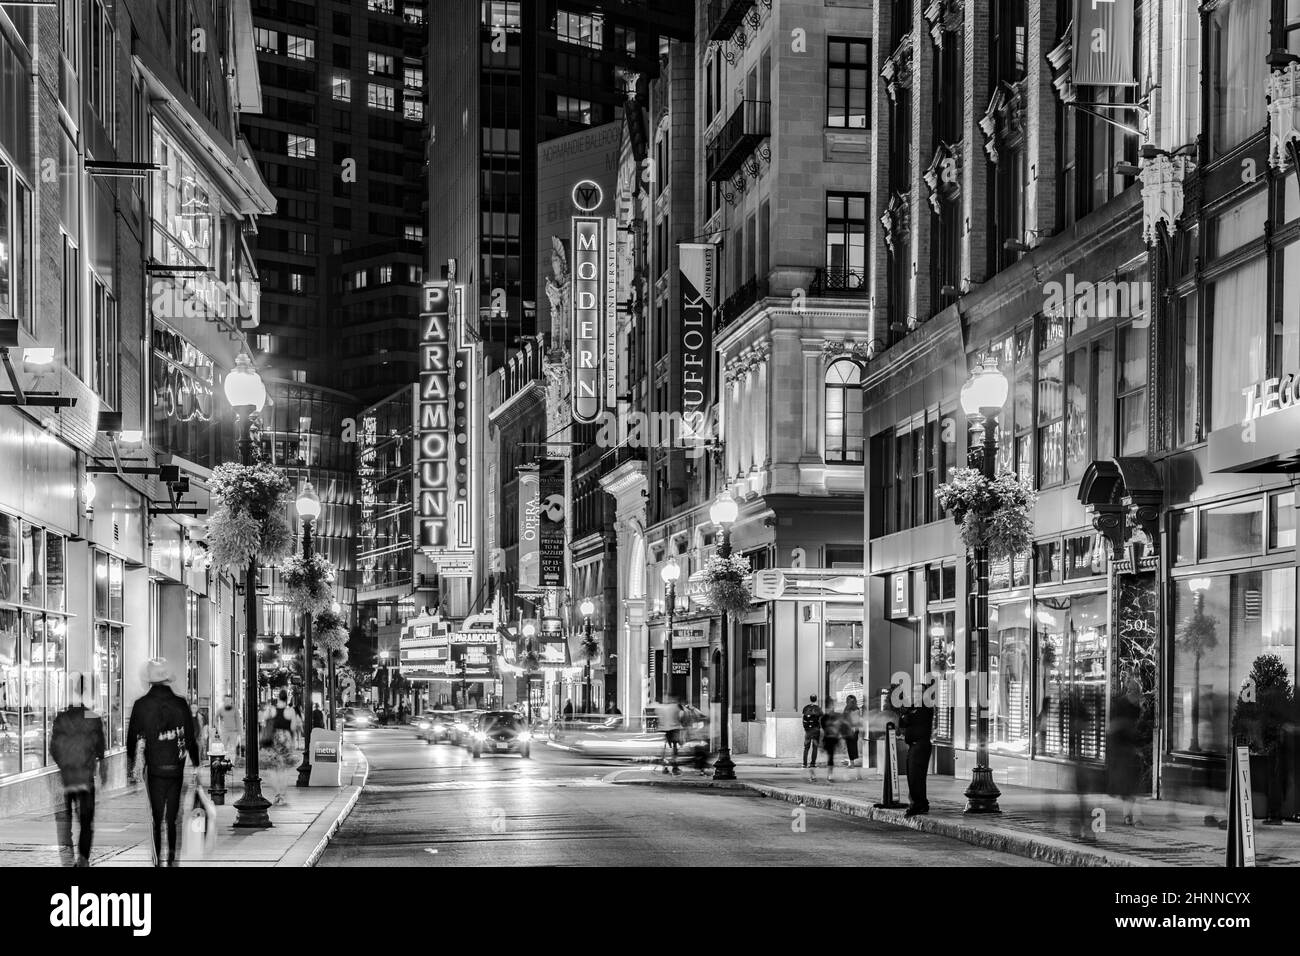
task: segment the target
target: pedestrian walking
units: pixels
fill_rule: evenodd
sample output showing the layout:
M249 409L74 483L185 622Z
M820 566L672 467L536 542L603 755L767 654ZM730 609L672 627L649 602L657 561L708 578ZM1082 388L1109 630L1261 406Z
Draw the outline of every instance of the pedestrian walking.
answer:
M680 775L678 764L679 747L681 742L682 708L672 696L668 695L656 707L659 728L664 732L664 774ZM671 764L669 764L669 752L671 752Z
M1123 822L1131 826L1135 823L1136 798L1141 789L1143 773L1142 748L1138 730L1142 706L1142 693L1140 683L1131 677L1126 683L1124 693L1112 699L1106 742L1106 755L1108 794L1120 799L1123 810Z
M127 730L128 779L134 784L138 781L136 766L139 747L143 751L142 768L151 815L155 865L162 865L162 824L166 824L167 847L166 866L176 866L177 834L176 822L180 807L185 759L187 755L198 772L199 756L193 717L184 699L174 693L170 686L173 674L166 660L158 657L147 662L145 678L151 689L133 703Z
M243 741L241 736L240 711L234 706L232 694L224 694L222 704L215 714L213 724L216 736L223 743L227 757L233 766L238 756L243 750Z
M929 813L929 807L926 786L932 743L934 708L924 705L929 684L922 686L919 705L899 708L899 721L908 750L906 761L906 772L910 803L904 815L908 817Z
M858 780L862 780L862 765L859 748L863 727L862 713L854 695L848 695L843 715L844 735L843 739L847 753L848 765L855 773Z
M802 711L802 721L804 732L804 741L802 761L805 770L815 764L820 745L820 735L822 711L817 702L817 695L812 694Z
M106 748L102 718L80 703L84 683L76 693L77 702L60 712L52 723L49 747L51 756L59 769L65 795L56 815L57 834L61 857L65 865L88 867L92 847L96 792L95 781L97 769L100 782L106 784L107 766L104 759ZM75 848L72 837L72 818L74 813L78 820L79 834Z
M287 770L297 766L301 757L293 748L294 735L301 731L301 720L295 710L289 703L287 691L281 689L277 699L264 711L260 750L261 759L270 772L276 791L273 805L279 806L285 803L286 781Z
M564 720L568 721L572 719L574 711L573 705L571 699L567 699L562 712Z
M325 718L320 704L314 704L311 719L311 725L313 729L325 729Z
M398 724L403 726L406 722L408 711L404 700L398 704L397 712Z
M191 703L190 708L198 744L200 761L204 763L207 759L208 744L207 739L207 724L202 711L197 703Z
M835 708L833 699L828 699L826 708L823 712L820 720L821 740L822 747L826 756L827 772L827 783L835 782L833 775L835 755L843 735L842 716ZM815 757L812 765L809 769L809 781L815 780Z

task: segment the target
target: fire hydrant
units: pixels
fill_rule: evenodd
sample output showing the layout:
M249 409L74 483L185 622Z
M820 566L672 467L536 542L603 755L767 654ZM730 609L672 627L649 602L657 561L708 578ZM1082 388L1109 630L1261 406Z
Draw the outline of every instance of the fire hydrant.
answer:
M210 756L210 782L209 793L215 805L224 805L224 797L226 792L225 775L234 767L228 757L223 754Z

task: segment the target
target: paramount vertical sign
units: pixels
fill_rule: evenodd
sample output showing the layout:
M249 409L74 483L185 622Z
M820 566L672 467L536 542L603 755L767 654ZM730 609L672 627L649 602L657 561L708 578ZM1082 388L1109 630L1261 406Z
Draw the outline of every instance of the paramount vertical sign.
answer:
M424 286L420 322L419 384L416 397L415 538L418 547L430 554L443 576L468 574L474 544L469 482L472 383L472 348L458 348L453 322L452 287L445 283L432 283Z
M680 243L678 247L679 267L679 284L680 340L682 359L682 417L684 438L703 438L708 408L712 398L713 358L713 318L716 305L716 246L710 243Z
M572 219L572 367L571 391L574 419L588 424L599 419L605 403L604 385L606 358L604 297L605 265L604 219L596 217L576 216Z

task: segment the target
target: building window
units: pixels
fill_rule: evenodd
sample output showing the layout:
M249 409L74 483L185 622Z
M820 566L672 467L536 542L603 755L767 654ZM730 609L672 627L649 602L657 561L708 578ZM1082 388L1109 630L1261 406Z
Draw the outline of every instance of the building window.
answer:
M394 76L395 70L395 62L393 56L370 51L367 55L368 61L368 71L371 75Z
M412 3L404 3L402 16L404 21L409 24L423 24L425 21L425 15L423 7Z
M1209 406L1210 430L1239 426L1244 417L1243 391L1261 379L1261 371L1267 368L1266 341L1267 297L1266 260L1260 256L1207 283L1206 354L1210 357Z
M863 193L828 193L826 199L826 266L828 287L840 289L857 289L864 288L866 235L867 195Z
M91 109L99 118L111 141L116 142L116 94L115 89L116 37L111 17L100 0L93 1L88 12L90 34L87 44L90 55L90 74L88 86L88 99Z
M287 153L290 158L297 158L304 159L316 157L316 143L315 138L301 135L289 134L288 139Z
M358 270L353 273L353 289L363 289L367 287L368 283L368 275L366 270Z
M1147 431L1148 331L1147 324L1131 324L1120 328L1118 335L1118 354L1117 377L1119 455L1124 456L1144 455L1147 451L1148 441Z
M395 103L394 90L390 87L379 84L369 83L367 101L369 107L384 110L391 111L395 109Z
M989 648L988 699L989 749L1005 753L1029 755L1033 723L1032 697L1033 633L1030 601L1022 600L1005 603L991 603L989 610ZM968 659L973 670L976 659L976 638L973 629L968 629ZM968 704L972 740L975 732L976 708ZM974 697L967 694L968 702Z
M1034 753L1077 760L1099 761L1104 758L1106 715L1106 680L1109 640L1107 594L1099 593L1038 599L1035 614L1038 674L1035 698Z
M557 38L562 41L595 49L601 49L603 45L603 16L599 14L574 13L561 10L556 13L555 30Z
M424 117L424 103L420 95L413 95L408 92L403 96L403 114L405 119L417 122L422 121Z
M393 15L396 11L395 0L367 0L367 11Z
M289 34L286 34L286 55L291 58L301 60L310 60L315 58L315 45L314 40Z
M290 273L290 287L292 292L300 294L304 292L304 277L302 273Z
M1267 119L1265 91L1269 68L1266 59L1269 48L1270 0L1230 0L1219 4L1209 14L1209 118L1211 154L1216 157L1222 156L1249 137L1263 129Z
M388 284L392 282L393 274L393 267L389 265L377 267L377 280L378 284Z
M857 129L869 129L869 94L870 40L830 38L827 73L827 127Z
M334 100L344 102L350 102L352 98L352 81L350 77L336 75L332 77L331 84L332 96Z
M829 463L861 463L863 459L863 413L860 366L854 360L842 359L832 363L827 369L825 377L825 460Z
M422 67L407 65L404 68L404 73L403 82L404 88L411 90L423 90L424 86L424 72Z
M159 126L155 125L153 157L160 170L150 178L153 191L154 256L159 262L170 265L212 265L215 212L212 189L198 168L180 148Z
M414 224L406 224L404 227L404 238L408 241L413 241L422 242L424 238L424 230L422 225Z
M508 32L518 32L521 28L521 4L516 0L483 0L481 8L481 21L484 26L503 29Z
M20 324L29 330L33 329L32 299L34 250L33 245L32 198L31 191L18 177L14 168L0 160L0 313L19 320Z
M587 125L592 124L592 103L587 100L574 97L562 96L557 96L555 114L557 118L565 121Z
M254 31L255 46L258 51L276 54L279 54L279 35L277 31L264 28L256 27Z
M63 240L61 307L62 311L62 326L65 366L80 378L85 376L81 363L83 336L82 310L80 302L80 265L78 259L78 249L69 236L61 233Z
M107 747L112 748L124 746L125 714L123 660L124 620L124 566L122 560L101 551L93 551L95 639L90 705L98 712L103 720Z
M93 388L109 408L116 409L121 407L120 355L121 343L118 313L116 301L98 277L94 276L92 280L95 371Z

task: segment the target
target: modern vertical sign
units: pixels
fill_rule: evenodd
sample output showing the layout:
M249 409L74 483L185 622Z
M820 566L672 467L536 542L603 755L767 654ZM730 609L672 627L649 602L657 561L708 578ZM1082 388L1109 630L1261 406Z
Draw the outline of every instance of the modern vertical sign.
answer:
M1072 45L1072 80L1075 85L1136 86L1134 71L1135 49L1134 35L1135 19L1134 0L1075 0Z
M604 333L605 315L603 295L605 268L604 220L598 217L576 216L572 220L572 332L572 378L571 389L574 420L585 423L595 422L600 416L605 403L604 382L606 347Z
M447 283L431 283L424 286L420 319L419 385L416 399L417 427L415 470L415 541L438 565L439 573L445 576L470 574L474 543L470 477L473 386L473 347L459 348L453 328L452 295L456 290Z
M712 399L713 345L713 318L716 305L716 246L711 243L682 243L678 245L679 268L679 287L680 339L682 359L682 418L685 438L703 439L708 407Z
M565 529L566 510L565 475L566 460L561 459L545 459L540 462L538 482L539 516L538 522L540 586L544 588L564 587Z
M604 308L605 368L605 406L609 409L617 409L618 378L617 373L617 325L618 253L619 233L617 219L611 217L606 220L605 227L606 237L605 260Z
M518 473L518 563L517 579L519 592L536 591L540 585L539 565L540 555L539 547L540 519L539 476L537 469L521 469Z

